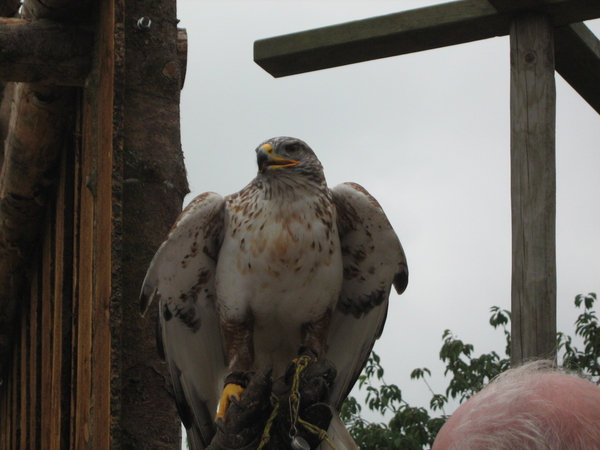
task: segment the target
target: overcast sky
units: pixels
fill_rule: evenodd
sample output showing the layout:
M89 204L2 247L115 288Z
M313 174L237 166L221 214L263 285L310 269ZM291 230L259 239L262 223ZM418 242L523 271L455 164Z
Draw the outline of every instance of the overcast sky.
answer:
M187 74L181 100L182 143L192 192L186 201L207 190L227 195L243 188L256 174L255 147L272 136L287 135L305 140L320 158L330 187L349 180L363 185L379 200L402 242L408 258L411 282L403 296L392 295L386 327L375 348L382 358L387 382L399 384L406 399L415 406L427 406L430 396L423 382L408 379L412 369L425 366L433 371L432 387L444 394L443 365L438 358L442 333L449 328L461 339L475 345L475 354L504 349L504 336L488 324L490 306L510 307L511 257L509 87L509 37L498 38L289 77L275 80L252 61L254 40L425 6L442 2L409 0L287 0L254 1L246 0L178 0L178 15L188 32L189 46ZM572 301L577 294L600 291L600 117L557 73L557 249L559 330L572 334L577 313ZM587 23L600 36L600 20Z

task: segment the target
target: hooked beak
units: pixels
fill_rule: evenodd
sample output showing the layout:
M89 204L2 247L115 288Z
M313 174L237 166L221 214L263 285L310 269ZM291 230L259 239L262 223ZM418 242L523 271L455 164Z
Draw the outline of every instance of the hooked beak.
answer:
M259 171L264 172L269 169L274 169L286 167L291 167L298 164L300 162L292 160L279 157L274 154L273 150L273 146L269 144L263 144L257 151L257 162Z

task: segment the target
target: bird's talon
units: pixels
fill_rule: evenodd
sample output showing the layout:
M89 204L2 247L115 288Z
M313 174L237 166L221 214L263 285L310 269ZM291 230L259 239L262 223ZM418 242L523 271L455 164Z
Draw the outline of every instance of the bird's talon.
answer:
M229 399L231 403L233 403L237 406L243 409L245 409L245 406L240 403L239 398L234 395L231 395Z
M216 422L220 421L225 422L225 416L228 409L232 401L232 398L235 398L235 402L238 403L241 395L244 391L244 387L234 383L229 383L224 387L215 421Z

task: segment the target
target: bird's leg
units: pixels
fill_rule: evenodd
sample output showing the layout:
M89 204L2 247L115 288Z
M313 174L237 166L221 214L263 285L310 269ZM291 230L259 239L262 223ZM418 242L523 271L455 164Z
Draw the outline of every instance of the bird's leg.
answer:
M305 348L309 350L315 355L316 359L320 359L323 354L332 317L332 311L330 307L324 315L315 321L304 323L301 329L301 336L302 348Z
M221 326L227 354L230 373L225 380L225 385L219 405L216 420L224 420L228 408L231 402L231 397L238 401L248 382L246 375L252 366L254 359L254 351L252 318L250 317L240 321L231 321L223 320Z

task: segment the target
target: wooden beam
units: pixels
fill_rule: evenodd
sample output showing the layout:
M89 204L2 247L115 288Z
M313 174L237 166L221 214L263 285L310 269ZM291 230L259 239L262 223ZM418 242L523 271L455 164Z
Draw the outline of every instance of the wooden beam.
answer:
M512 344L511 363L516 364L533 357L550 357L554 355L556 340L556 263L555 240L556 183L555 168L555 134L556 96L554 74L553 28L550 17L537 13L518 16L512 23L510 37L511 53L511 188L512 222Z
M254 46L254 61L274 77L280 77L420 51L509 34L510 19L514 13L513 9L500 13L486 0L463 0L361 20L255 41ZM539 9L552 17L554 26L562 26L574 22L588 20L600 17L600 2L596 0L542 0Z
M596 111L600 113L600 41L586 25L580 22L577 22L555 28L555 53L556 69L561 75ZM544 8L544 0L488 0L500 13L516 13L520 11ZM583 4L578 7L582 9L575 12L579 14L589 15L599 2L595 4ZM565 9L556 13L569 16L573 11ZM566 21L571 22L568 16Z
M59 22L46 19L32 20L0 18L0 81L9 81L76 86L83 86L86 78L91 68L94 43L94 36L92 31L84 27L64 22Z
M438 5L381 16L265 39L254 41L254 61L265 70L275 77L280 77L409 53L458 44L507 34L510 22L509 16L500 14L485 0L465 0L458 2Z
M509 13L513 15L520 14L526 12L536 12L545 14L549 16L554 26L563 26L571 23L594 19L600 17L600 3L596 0L486 0L501 13Z
M555 47L556 71L600 114L600 41L584 23L575 23L562 27L555 28Z

